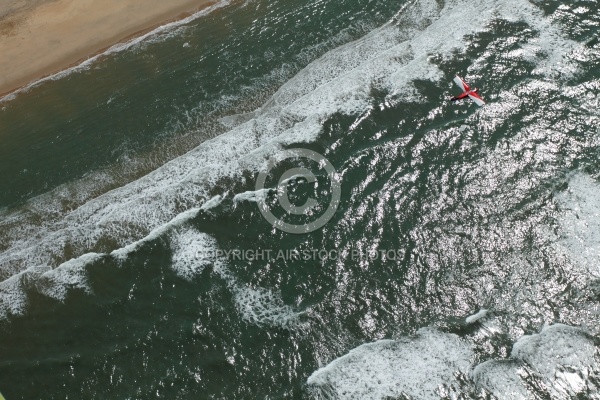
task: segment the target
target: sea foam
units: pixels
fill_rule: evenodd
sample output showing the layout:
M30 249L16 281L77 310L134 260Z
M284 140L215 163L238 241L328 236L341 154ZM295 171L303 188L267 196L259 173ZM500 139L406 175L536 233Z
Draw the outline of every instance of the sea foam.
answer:
M539 334L523 336L513 346L510 359L488 361L477 366L472 373L476 384L502 399L534 399L533 388L544 388L551 399L565 399L598 394L597 389L589 378L597 380L600 369L600 360L594 339L579 328L557 324L544 327Z
M417 335L396 340L384 340L362 345L313 373L307 380L310 392L315 398L352 399L373 399L398 398L404 394L416 399L440 399L442 387L456 383L455 374L461 371L466 372L470 365L470 359L473 355L470 345L454 334L443 333L431 328L425 328L418 331Z

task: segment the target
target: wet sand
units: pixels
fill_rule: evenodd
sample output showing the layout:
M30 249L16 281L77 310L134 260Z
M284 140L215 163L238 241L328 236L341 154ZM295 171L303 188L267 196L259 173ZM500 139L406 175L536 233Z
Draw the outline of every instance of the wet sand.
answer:
M36 80L60 71L80 62L110 46L147 31L163 23L179 19L210 5L215 4L216 0L25 0L0 0L0 95L9 93Z

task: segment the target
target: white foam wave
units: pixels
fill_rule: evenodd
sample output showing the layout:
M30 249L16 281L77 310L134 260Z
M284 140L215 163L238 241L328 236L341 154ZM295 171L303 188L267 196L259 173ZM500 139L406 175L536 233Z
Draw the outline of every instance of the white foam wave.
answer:
M471 324L476 322L487 316L489 310L483 309L477 313L467 317L465 321L467 324Z
M280 294L270 289L249 287L245 285L236 284L234 291L234 298L238 309L243 319L253 324L262 325L286 327L291 327L297 325L298 319L302 313L296 311L290 306L285 304L282 299Z
M478 365L473 372L473 378L477 385L498 397L499 399L514 400L526 400L536 398L527 389L527 387L520 377L525 374L524 370L520 364L513 360L491 360Z
M562 366L570 366L579 369L594 366L596 352L594 341L579 328L559 324L543 327L541 333L522 337L513 346L511 357L526 363L532 366L547 379L556 379L558 370Z
M110 253L113 257L122 261L125 261L128 255L136 251L146 243L157 239L163 236L174 228L180 226L198 215L202 208L194 208L178 215L168 223L158 227L152 231L149 235L144 238L119 249L115 250Z
M179 277L190 280L202 272L207 267L214 263L217 248L217 244L214 238L207 234L191 228L178 230L173 233L170 238L171 249L173 253L172 256L172 267Z
M212 198L203 204L200 209L204 211L208 211L213 209L217 207L222 203L224 196L218 195Z
M39 267L33 267L14 276L0 283L0 319L4 319L11 315L22 315L26 308L28 302L27 298L26 291L30 286L29 283L38 279L42 274L51 270L51 269L45 266L41 266Z
M102 260L103 254L90 253L64 263L54 269L47 266L36 266L28 269L0 283L0 319L4 319L12 315L22 315L25 311L28 304L28 298L27 291L34 290L56 300L64 301L69 291L73 289L79 289L91 294L91 288L87 283L86 268L89 264Z
M300 318L306 311L297 310L293 307L284 303L280 293L276 290L255 286L240 282L224 260L218 257L215 257L207 261L212 262L213 272L223 280L233 295L235 306L242 319L249 323L261 326L269 326L278 327L286 329L295 329L303 327ZM210 246L214 243L210 241Z
M43 274L35 282L39 292L49 297L59 300L64 301L69 290L79 289L91 294L92 291L87 281L86 267L90 264L99 261L105 256L103 254L90 253L64 263L58 267Z
M460 371L466 372L470 365L470 360L473 355L471 346L453 334L443 333L431 328L425 328L418 331L417 336L398 340L384 340L362 345L313 373L307 381L313 395L317 398L344 399L373 399L398 398L404 394L416 399L439 399L441 387L451 385L455 380L455 374Z
M246 201L251 202L255 202L264 201L268 196L272 189L263 188L265 189L261 189L254 191L248 191L235 195L233 199L234 204Z
M488 361L476 367L473 372L473 376L475 383L489 391L499 398L514 399L523 399L536 398L531 389L535 387L545 387L551 399L568 399L597 393L597 389L591 383L589 378L593 374L597 375L600 370L600 360L594 340L580 328L559 324L544 327L539 334L523 336L514 345L509 360L495 361Z

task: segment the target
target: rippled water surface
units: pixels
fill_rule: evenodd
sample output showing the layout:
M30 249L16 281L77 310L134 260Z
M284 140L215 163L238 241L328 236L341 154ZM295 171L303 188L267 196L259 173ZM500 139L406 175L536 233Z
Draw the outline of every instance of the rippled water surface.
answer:
M7 399L165 398L186 399L600 399L599 307L600 297L600 165L598 159L600 24L597 1L386 1L373 0L292 2L255 0L222 3L210 12L160 32L0 102L0 373L0 389ZM294 224L308 223L324 213L335 194L329 185L341 182L340 204L324 227L300 236L275 229L258 210L263 203L278 217ZM487 103L482 109L469 102L447 102L458 90L451 81L456 72L479 89ZM323 163L282 156L282 150L299 148L320 153L337 171L334 178L322 172ZM288 215L276 206L284 191L299 204L313 197L317 202L302 215ZM300 167L315 172L315 183L298 173L278 184L281 173ZM256 175L268 171L267 190L256 190ZM245 252L259 257L232 257Z

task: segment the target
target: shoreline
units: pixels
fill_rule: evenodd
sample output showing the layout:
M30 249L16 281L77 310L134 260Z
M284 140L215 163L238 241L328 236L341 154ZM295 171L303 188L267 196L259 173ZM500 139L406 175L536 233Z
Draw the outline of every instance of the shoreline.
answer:
M188 22L198 14L224 3L218 0L187 0L169 1L170 6L166 6L157 0L124 0L116 7L107 10L106 4L94 7L102 9L96 13L90 12L90 8L76 7L83 0L55 0L50 3L43 2L33 7L10 14L0 19L0 69L0 102L12 99L12 95L58 75L95 60L105 54L109 54L111 49L126 49L130 44L172 24ZM18 25L12 26L11 34L1 30L2 24L8 22L10 27L11 20L21 21ZM60 25L67 18L74 20L65 27ZM162 7L155 7L148 11L148 6L153 4L162 4ZM126 18L128 25L118 25ZM36 39L44 36L44 40ZM115 26L120 29L112 30Z

